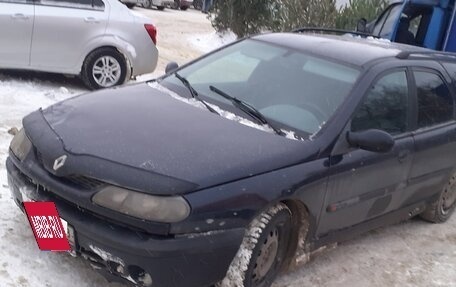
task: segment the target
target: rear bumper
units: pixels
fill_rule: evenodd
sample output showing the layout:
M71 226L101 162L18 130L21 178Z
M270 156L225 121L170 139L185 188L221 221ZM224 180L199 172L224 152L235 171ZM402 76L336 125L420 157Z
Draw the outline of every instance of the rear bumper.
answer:
M108 280L134 284L140 286L179 286L194 287L209 286L223 279L229 266L237 251L244 235L244 229L236 229L220 231L211 233L176 236L156 236L107 221L58 197L54 192L35 185L30 178L18 168L10 157L6 163L9 185L16 204L23 210L23 193L33 200L40 201L51 201L55 203L61 217L65 219L75 230L76 253L89 261L93 267L101 272Z

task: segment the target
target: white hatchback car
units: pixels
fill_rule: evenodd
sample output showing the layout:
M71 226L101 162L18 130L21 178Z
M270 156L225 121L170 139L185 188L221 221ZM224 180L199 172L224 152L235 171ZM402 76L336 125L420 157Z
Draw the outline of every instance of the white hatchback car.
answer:
M133 77L142 74L153 72L156 67L158 59L158 51L156 47L157 30L149 19L131 11L117 0L73 0L69 1L57 0L0 0L0 68L7 69L21 69L60 73L80 76L85 84L92 89L106 88L121 84Z

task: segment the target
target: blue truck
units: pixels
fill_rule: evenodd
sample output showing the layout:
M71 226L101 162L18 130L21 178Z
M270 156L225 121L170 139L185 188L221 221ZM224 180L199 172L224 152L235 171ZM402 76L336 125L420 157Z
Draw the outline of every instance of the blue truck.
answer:
M357 31L367 33L377 37L388 39L395 42L418 46L440 51L456 52L456 25L455 16L456 12L455 5L455 0L408 0L404 1L390 1L390 5L381 13L379 17L368 24L363 18L358 24Z

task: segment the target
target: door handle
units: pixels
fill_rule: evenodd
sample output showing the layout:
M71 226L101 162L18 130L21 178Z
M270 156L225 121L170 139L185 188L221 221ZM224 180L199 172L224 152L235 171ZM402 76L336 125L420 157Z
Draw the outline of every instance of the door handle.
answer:
M410 153L408 150L402 150L404 151L400 151L397 157L399 161L400 162L402 163L403 162L409 157Z
M16 13L12 15L11 14L11 18L15 19L24 20L28 20L29 18L30 17L22 13Z
M87 17L83 20L87 23L98 23L101 22L97 19L93 17Z

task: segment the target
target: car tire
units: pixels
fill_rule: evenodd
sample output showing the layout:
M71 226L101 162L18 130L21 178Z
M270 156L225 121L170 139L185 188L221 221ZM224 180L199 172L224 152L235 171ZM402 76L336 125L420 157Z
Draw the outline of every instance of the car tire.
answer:
M216 286L221 287L236 286L251 287L266 287L271 285L273 281L281 270L286 259L292 227L292 214L289 208L285 205L281 203L270 208L255 218L249 226L240 248L229 268L225 279Z
M162 11L165 9L165 6L157 6L157 10Z
M430 203L426 209L420 216L424 220L434 223L442 223L447 221L451 216L454 212L456 208L456 174L454 174L449 181L445 186L440 194L439 198L434 201L435 202Z
M137 4L133 4L129 3L130 4L125 4L129 9L133 9L136 5Z
M92 90L112 87L123 84L126 80L128 72L128 66L125 57L114 48L104 47L106 48L101 48L94 51L87 56L82 67L81 76L82 80L87 87ZM103 76L106 80L106 84L103 86Z
M151 7L151 0L145 0L143 4L142 5L143 9L144 8L150 9Z
M182 6L179 8L183 11L185 11L190 7L186 6Z

